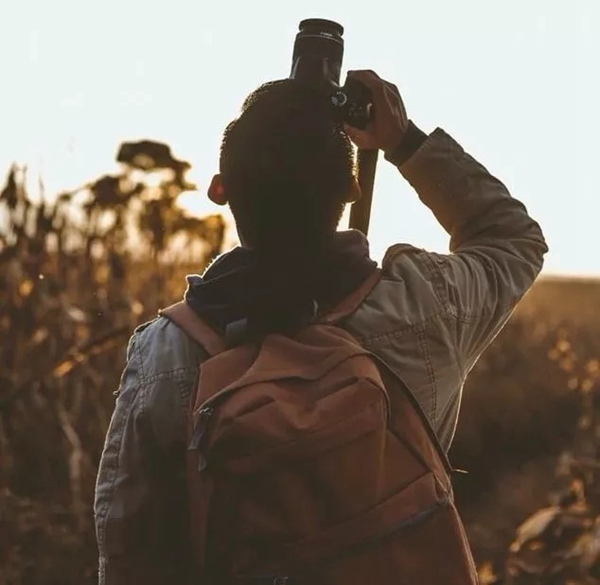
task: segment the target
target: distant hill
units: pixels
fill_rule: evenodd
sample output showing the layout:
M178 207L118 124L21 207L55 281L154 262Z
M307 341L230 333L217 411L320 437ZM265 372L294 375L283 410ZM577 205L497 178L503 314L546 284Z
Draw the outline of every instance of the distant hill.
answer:
M518 313L535 315L549 325L567 321L575 325L587 325L597 322L600 329L600 277L544 276L539 278L518 308Z

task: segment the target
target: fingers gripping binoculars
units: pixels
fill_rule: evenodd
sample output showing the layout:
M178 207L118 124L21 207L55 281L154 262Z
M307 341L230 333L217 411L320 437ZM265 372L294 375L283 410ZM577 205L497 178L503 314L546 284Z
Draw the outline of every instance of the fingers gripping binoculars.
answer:
M323 89L335 119L358 129L364 130L372 118L373 108L371 92L366 86L347 75L344 85L339 86L344 50L343 27L335 22L323 19L307 19L300 22L294 45L290 77ZM350 227L361 231L367 236L378 151L358 149L358 181L361 188L361 198L351 206Z

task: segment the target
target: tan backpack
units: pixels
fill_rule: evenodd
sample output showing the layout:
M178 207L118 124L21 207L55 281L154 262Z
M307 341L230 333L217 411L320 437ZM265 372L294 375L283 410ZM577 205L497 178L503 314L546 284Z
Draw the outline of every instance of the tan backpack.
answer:
M211 354L201 365L197 387L192 396L189 423L188 472L192 531L199 583L226 585L472 585L478 581L466 535L453 500L449 464L420 408L404 384L379 358L367 350L335 323L354 312L380 279L379 270L333 311L289 337L273 333L258 342L227 349L223 338L210 328L183 302L160 311Z

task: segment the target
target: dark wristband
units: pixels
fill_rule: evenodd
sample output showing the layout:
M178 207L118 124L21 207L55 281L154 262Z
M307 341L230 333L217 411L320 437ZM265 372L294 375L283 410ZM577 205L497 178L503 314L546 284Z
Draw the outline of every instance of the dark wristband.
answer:
M399 144L396 147L385 154L385 159L399 167L412 157L429 136L420 129L410 120L409 120L407 129Z

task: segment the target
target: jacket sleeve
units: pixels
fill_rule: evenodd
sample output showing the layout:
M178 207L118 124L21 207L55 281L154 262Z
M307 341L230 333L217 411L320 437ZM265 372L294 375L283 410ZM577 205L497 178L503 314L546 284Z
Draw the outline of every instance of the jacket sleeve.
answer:
M468 373L484 350L506 322L518 302L529 289L542 268L544 255L548 250L540 227L528 214L524 205L510 195L503 183L492 175L445 132L438 128L429 136L419 140L417 131L413 128L418 148L411 157L398 153L385 157L398 165L401 172L450 236L450 254L426 254L427 272L432 275L432 285L450 320L454 325L454 338L456 355L464 374Z
M138 346L138 334L134 334L129 343L126 366L123 372L115 408L111 419L98 470L94 508L97 541L99 550L99 585L122 585L183 583L184 579L181 573L185 568L187 517L185 506L186 496L183 476L185 449L183 445L173 453L166 453L161 449L147 405L149 395L157 391L166 396L174 396L179 391L174 379L149 379L144 377L142 356Z

